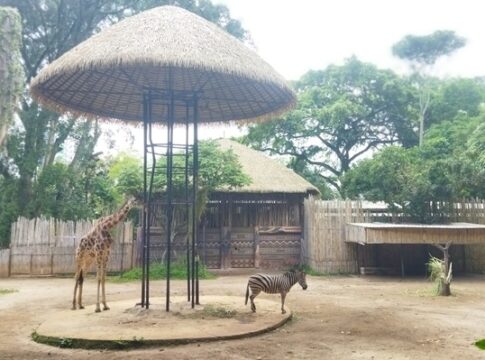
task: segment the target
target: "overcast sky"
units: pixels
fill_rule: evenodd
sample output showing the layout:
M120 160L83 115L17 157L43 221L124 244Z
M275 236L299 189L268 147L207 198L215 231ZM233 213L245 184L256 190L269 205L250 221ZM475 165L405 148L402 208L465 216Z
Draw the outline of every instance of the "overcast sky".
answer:
M427 35L437 30L452 30L467 39L467 45L450 58L440 62L436 76L463 76L467 77L485 75L485 1L481 0L310 0L214 0L214 2L226 5L230 10L232 17L241 21L245 29L249 31L260 56L269 63L288 80L296 80L307 71L311 69L323 69L331 63L342 64L343 60L355 54L361 60L373 63L382 68L390 68L400 73L406 70L405 63L391 56L391 46L407 34L420 35Z

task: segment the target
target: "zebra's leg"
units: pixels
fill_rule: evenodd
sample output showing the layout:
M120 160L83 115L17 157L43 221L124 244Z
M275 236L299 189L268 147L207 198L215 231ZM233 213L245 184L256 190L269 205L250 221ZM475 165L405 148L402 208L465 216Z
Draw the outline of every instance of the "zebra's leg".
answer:
M256 307L254 301L255 297L260 293L260 290L258 289L251 289L251 293L252 293L250 297L251 304L251 308L253 312L256 312Z
M281 292L281 304L282 304L281 306L282 314L285 314L286 312L286 310L284 308L284 304L286 296L287 293L285 292Z

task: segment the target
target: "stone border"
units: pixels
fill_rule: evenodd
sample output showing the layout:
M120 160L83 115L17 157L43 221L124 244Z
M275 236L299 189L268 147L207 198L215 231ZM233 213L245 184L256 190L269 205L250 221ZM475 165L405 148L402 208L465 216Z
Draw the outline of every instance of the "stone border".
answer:
M292 317L292 313L290 309L284 316L279 313L279 304L268 300L258 299L257 306L260 308L271 306L271 310L275 313L281 316L280 320L264 326L261 324L257 329L253 329L246 332L224 335L227 331L224 327L220 332L221 335L203 336L196 336L170 337L164 336L164 331L160 330L161 333L160 338L146 338L134 336L132 339L120 338L106 339L101 337L97 339L78 337L72 337L66 334L66 337L54 335L48 331L44 331L42 325L49 322L49 319L42 324L30 335L35 342L63 348L104 349L111 349L116 350L160 346L170 346L201 342L208 342L224 340L232 340L255 336L272 331L286 324ZM84 311L83 315L90 316L94 306L89 306ZM181 318L179 326L187 326L194 325ZM112 308L116 308L117 304L125 302L112 302ZM135 327L132 331L140 335L139 330ZM116 337L116 328L113 328L113 337ZM56 315L64 315L68 311L64 311ZM113 310L113 317L116 316L116 310ZM217 298L234 298L229 296ZM227 319L228 322L235 320L231 319ZM260 316L264 319L264 313ZM226 319L219 319L224 322Z

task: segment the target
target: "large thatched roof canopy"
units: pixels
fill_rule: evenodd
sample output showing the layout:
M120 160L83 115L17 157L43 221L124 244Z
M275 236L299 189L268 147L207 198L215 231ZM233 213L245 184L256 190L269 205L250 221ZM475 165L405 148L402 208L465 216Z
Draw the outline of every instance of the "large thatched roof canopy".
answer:
M142 95L148 88L166 97L168 88L173 89L177 99L175 121L180 122L185 120L185 104L193 98L195 92L198 96L199 122L217 122L235 120L260 120L282 113L294 104L295 96L280 76L252 50L214 24L186 10L172 6L163 6L129 17L91 37L50 64L32 81L31 90L35 99L54 110L88 116L97 116L132 121L141 121L143 117ZM166 103L160 101L153 104L153 118L163 122L167 109Z

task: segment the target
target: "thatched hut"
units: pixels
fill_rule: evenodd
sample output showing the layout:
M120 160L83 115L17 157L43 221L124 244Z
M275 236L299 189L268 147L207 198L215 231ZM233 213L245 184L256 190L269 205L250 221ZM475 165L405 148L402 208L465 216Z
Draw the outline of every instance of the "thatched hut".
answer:
M303 201L306 196L320 193L317 188L281 163L260 152L230 140L222 139L217 141L223 150L231 149L238 159L245 173L252 180L249 185L232 189L221 189L210 194L208 204L199 227L199 252L202 262L210 268L284 268L300 263L301 243L303 236ZM151 249L153 258L160 258L165 248L158 233L164 231L154 226ZM174 249L181 256L184 252L184 234L180 233L174 241Z

